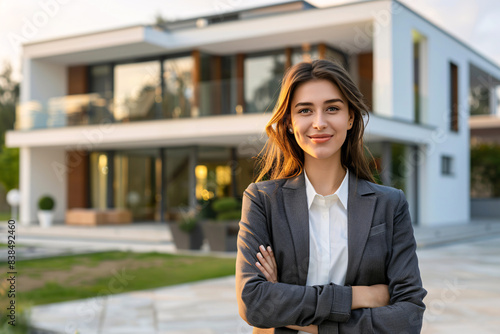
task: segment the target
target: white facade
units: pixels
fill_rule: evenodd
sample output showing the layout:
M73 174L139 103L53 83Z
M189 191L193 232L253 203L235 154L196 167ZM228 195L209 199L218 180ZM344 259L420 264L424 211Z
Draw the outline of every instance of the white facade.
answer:
M281 13L209 25L203 28L190 28L162 31L145 25L25 45L21 105L36 101L43 105L53 98L67 95L67 67L84 63L88 65L199 50L206 53L223 55L246 53L318 43L325 43L345 53L353 63L349 71L355 76L359 70L355 62L360 53L373 53L373 108L366 134L366 142L400 143L408 146L402 162L406 181L406 193L414 220L425 226L468 222L470 217L469 180L469 66L473 64L496 78L500 78L500 68L464 44L396 1L385 0L363 2L328 8ZM263 129L271 114L263 113L146 121L22 130L22 119L18 119L18 130L7 133L7 146L21 147L21 222L30 223L36 220L36 202L40 195L50 192L57 200L56 219L63 220L66 208L67 184L64 174L65 152L69 150L109 150L127 148L193 145L231 145L244 155L247 147L262 148ZM459 111L458 132L450 131L450 61L458 66L458 83ZM420 121L415 121L413 39L415 32L424 38L420 46ZM452 175L442 175L443 155L452 159Z

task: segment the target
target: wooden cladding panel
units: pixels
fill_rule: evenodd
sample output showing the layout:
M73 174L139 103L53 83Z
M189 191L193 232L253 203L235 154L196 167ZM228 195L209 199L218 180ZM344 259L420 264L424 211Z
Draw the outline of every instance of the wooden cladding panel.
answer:
M78 208L88 208L89 206L88 200L89 196L89 169L88 171L89 163L89 154L85 151L68 151L66 155L67 177L67 209Z
M237 104L244 107L245 103L244 98L244 65L245 55L243 54L237 54L236 57L236 68L237 90Z
M365 99L366 104L367 103L370 110L371 111L373 104L373 94L372 90L373 84L373 53L364 53L358 55L358 62L359 84L359 88Z
M192 50L193 64L192 77L194 89L194 100L193 104L195 109L199 108L199 101L201 76L201 55L199 50L194 50L193 52Z
M88 92L89 81L88 74L88 66L73 66L68 68L67 72L68 74L68 86L67 93L68 95L81 94L87 94Z

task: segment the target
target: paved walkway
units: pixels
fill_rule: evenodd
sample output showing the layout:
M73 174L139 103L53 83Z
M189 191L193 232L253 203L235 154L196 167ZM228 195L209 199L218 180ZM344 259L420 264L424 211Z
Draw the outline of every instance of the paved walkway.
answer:
M192 284L187 284L150 290L134 292L34 307L32 311L33 324L36 328L49 329L57 333L64 333L73 334L77 329L79 334L189 334L197 333L204 334L224 334L251 333L251 328L239 317L236 305L235 294L234 276L203 281Z
M500 236L436 248L421 249L418 253L424 286L428 291L428 295L425 300L427 307L425 314L424 328L423 333L434 334L471 333L491 334L500 332Z

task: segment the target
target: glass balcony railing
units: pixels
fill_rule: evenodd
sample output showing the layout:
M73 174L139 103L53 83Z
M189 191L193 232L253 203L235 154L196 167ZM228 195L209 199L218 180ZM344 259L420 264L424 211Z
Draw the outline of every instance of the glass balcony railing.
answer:
M98 94L83 94L79 95L72 95L68 96L51 98L45 103L38 101L31 101L22 103L17 106L16 115L16 130L22 130L63 127L77 125L107 123L114 121L112 111L112 101L107 100Z

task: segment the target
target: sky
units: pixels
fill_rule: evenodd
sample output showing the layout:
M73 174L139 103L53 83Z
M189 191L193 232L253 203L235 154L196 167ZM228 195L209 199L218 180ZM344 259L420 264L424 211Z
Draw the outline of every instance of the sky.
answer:
M21 80L21 52L20 43L37 41L139 24L153 23L158 14L170 20L194 17L208 13L213 14L282 2L284 0L0 0L0 71L7 60L14 66L14 79ZM473 47L488 58L500 65L500 0L399 0L432 22ZM344 0L310 0L309 2L319 7L329 6L350 1Z

